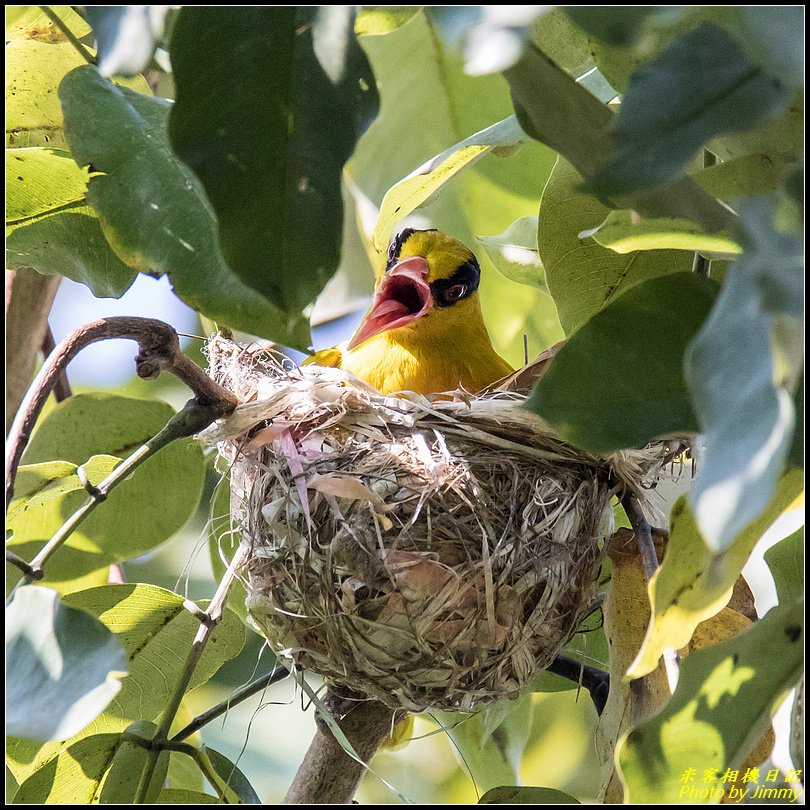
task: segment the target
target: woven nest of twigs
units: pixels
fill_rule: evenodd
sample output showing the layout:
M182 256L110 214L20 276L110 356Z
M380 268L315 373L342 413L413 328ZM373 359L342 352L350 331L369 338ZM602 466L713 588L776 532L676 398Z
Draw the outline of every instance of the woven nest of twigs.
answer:
M241 399L235 413L204 433L226 462L231 482L231 517L249 551L246 578L249 615L279 654L335 683L363 692L395 708L467 710L503 697L512 697L567 644L592 604L611 514L610 497L627 486L641 494L661 466L663 445L601 458L582 453L559 439L540 419L520 407L523 395L501 392L439 400L413 395L385 396L341 370L313 366L297 367L270 351L253 351L218 336L208 345L211 376Z

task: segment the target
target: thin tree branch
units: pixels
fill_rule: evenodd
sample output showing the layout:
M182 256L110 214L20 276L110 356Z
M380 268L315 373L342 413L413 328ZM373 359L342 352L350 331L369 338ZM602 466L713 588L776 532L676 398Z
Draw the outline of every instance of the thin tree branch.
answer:
M168 734L197 665L214 630L221 619L229 590L248 553L247 547L243 545L237 551L231 561L206 611L209 621L201 623L186 659L184 666L153 739L153 746L150 750L133 803L143 803L155 769L160 751L171 743Z
M153 379L162 371L173 373L194 391L197 405L209 410L212 421L231 412L237 404L236 397L209 378L204 371L180 351L178 335L172 327L159 320L134 317L114 317L101 319L86 325L75 331L59 344L47 359L19 408L8 437L8 450L6 476L6 505L10 503L13 492L13 484L19 462L40 412L63 370L82 349L100 340L119 338L137 340L140 350L136 358L136 374L145 379Z
M13 552L7 549L6 548L5 557L6 561L21 570L26 577L30 577L31 581L40 579L42 576L41 570L38 576L28 563Z
M572 658L562 655L558 655L547 668L547 671L567 679L584 687L589 693L594 704L597 714L601 716L607 702L610 686L610 677L608 673L598 668L587 665Z
M354 760L343 748L324 722L320 720L313 740L282 804L350 804L366 767ZM405 714L392 710L380 702L357 695L347 697L330 688L325 701L327 708L338 723L357 754L365 763L369 762L380 745L390 733L392 725Z
M289 676L289 672L283 667L276 667L273 671L237 690L226 700L210 708L195 718L185 727L171 738L171 743L183 741L205 725L219 717L235 706L267 688Z
M66 369L62 369L61 373L57 379L53 390L54 396L57 402L61 402L72 396L72 391L67 374ZM50 325L47 325L42 344L43 355L46 360L56 347L55 340Z
M89 64L96 65L97 61L61 19L47 6L39 6L40 9L64 35L67 39L85 60Z

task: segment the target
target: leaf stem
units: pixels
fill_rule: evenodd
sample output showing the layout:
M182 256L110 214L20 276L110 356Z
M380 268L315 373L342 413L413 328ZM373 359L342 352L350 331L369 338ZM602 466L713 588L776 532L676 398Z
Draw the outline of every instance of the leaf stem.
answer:
M40 6L39 8L64 35L67 39L85 60L88 64L96 66L97 61L90 53L75 35L50 7L46 6Z
M184 740L196 732L201 728L226 712L231 708L246 700L270 686L288 677L289 673L284 667L276 667L273 671L259 678L236 691L226 700L212 707L195 718L184 728L173 736L170 742L174 743Z

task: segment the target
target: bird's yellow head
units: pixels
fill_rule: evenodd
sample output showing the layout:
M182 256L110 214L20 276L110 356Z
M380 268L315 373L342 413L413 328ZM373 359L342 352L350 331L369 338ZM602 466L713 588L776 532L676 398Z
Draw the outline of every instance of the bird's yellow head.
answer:
M398 234L389 247L384 274L378 282L372 305L347 347L353 349L380 332L406 327L438 311L452 307L454 315L461 319L474 314L480 319L480 310L477 294L480 278L480 267L473 253L459 241L437 230L416 230L408 228Z

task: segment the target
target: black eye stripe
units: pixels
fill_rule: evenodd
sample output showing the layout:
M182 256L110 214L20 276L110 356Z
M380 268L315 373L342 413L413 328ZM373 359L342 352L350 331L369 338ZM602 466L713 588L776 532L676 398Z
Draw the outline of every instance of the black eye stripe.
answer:
M478 288L480 281L480 267L476 259L472 258L459 267L449 278L436 280L430 285L435 303L441 307L449 306L456 302L472 295ZM463 295L457 297L447 296L447 291L461 284L465 287Z

